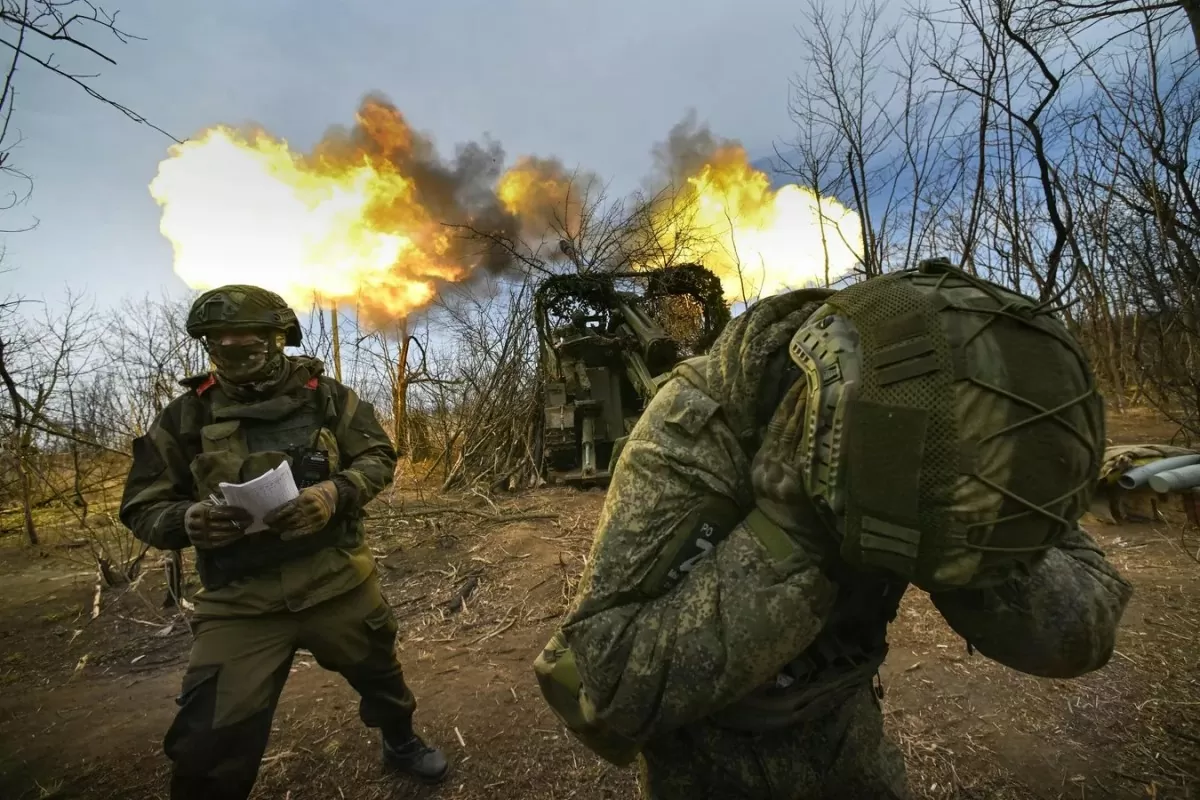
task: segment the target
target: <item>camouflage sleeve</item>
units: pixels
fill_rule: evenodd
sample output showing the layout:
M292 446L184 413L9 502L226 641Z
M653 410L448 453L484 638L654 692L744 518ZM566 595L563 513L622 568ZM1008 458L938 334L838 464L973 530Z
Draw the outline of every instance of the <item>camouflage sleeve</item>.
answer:
M132 461L124 488L119 517L139 540L162 550L179 550L191 545L184 527L184 516L188 507L195 501L193 480L190 468L190 458L183 442L172 432L179 429L180 406L178 401L169 405L152 423L144 435L135 439L132 444Z
M590 560L562 633L573 651L586 696L603 725L637 741L704 718L775 676L781 667L800 653L816 637L836 591L812 562L799 553L780 559L771 556L741 519L752 505L746 459L712 400L678 377L663 386L639 421L619 459L600 518ZM697 558L686 559L687 547L709 525L733 531L713 549L701 547ZM659 590L667 565L680 577L671 589Z
M1021 672L1043 677L1073 678L1105 666L1113 652L1118 624L1132 593L1132 586L1120 575L1089 536L1078 528L1025 575L987 590L958 590L931 594L931 599L951 627L985 656Z
M332 477L339 488L339 511L351 507L361 508L392 483L398 457L391 440L381 425L372 404L362 399L350 388L341 384L335 384L340 412L334 433L341 458L340 470Z

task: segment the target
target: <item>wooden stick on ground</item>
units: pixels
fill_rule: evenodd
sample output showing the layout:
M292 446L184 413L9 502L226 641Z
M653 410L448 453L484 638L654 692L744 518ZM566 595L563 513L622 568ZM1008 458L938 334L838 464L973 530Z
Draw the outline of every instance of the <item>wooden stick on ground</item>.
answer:
M91 619L94 620L99 616L101 608L101 601L103 577L98 567L97 572L97 580L94 595L91 614Z

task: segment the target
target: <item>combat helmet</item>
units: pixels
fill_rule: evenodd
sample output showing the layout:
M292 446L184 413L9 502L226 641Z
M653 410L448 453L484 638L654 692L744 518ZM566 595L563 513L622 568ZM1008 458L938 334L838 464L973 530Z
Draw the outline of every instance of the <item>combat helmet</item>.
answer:
M302 340L302 332L295 313L282 297L275 293L259 287L248 285L225 285L205 292L196 299L191 308L186 323L186 332L194 338L201 338L216 330L226 330L242 328L265 328L284 331L285 336L285 346L299 347Z
M806 375L808 386L804 479L817 508L839 538L842 557L851 565L889 570L928 591L994 585L1032 564L1074 527L1086 508L1101 464L1105 437L1104 407L1089 360L1061 321L1033 300L955 268L946 259L934 259L907 270L875 277L831 295L796 333L788 352Z

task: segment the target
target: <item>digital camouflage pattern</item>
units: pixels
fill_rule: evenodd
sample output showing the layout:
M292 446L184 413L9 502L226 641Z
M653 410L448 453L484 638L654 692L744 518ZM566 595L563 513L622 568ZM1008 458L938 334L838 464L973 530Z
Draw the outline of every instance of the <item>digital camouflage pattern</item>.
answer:
M903 755L884 734L878 699L869 687L862 688L827 715L766 736L731 735L729 731L704 723L668 733L647 743L639 770L642 797L657 800L672 798L719 798L723 800L849 800L898 800L909 797Z
M886 631L907 584L903 578L831 565L821 569L802 551L775 558L744 521L756 504L750 481L751 460L770 415L799 373L787 359L787 343L830 294L799 292L763 300L731 323L708 359L682 365L654 398L628 438L606 498L588 566L562 633L573 654L591 712L598 722L642 745L642 796L662 800L708 796L736 798L906 797L902 760L883 735L881 714L869 680L886 652ZM930 597L954 630L990 659L1031 674L1070 678L1102 666L1111 656L1117 625L1132 590L1084 533L1076 527L1049 550L993 586L935 592ZM811 675L834 699L824 705L814 696L809 714L784 715L773 729L753 730L739 709L771 708L804 695ZM733 531L703 557L684 565L675 563L675 551L705 525ZM849 670L852 685L839 684L832 664L845 653L859 656ZM683 574L664 592L656 592L664 562ZM904 463L894 454L882 463Z

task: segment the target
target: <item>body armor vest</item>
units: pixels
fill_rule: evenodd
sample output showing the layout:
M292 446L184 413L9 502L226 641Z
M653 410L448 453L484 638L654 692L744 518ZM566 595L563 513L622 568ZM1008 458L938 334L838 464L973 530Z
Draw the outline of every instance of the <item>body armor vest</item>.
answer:
M333 430L338 419L331 391L323 383L314 380L305 386L258 403L241 404L230 401L216 386L203 387L194 394L196 432L199 446L189 453L199 499L220 494L220 482L245 482L288 460L300 488L326 479L338 470L340 459ZM324 530L286 542L270 531L250 534L224 548L196 551L197 571L205 588L212 590L255 575L275 565L312 554L328 547L351 549L361 543L362 531L357 516L336 513ZM306 468L315 459L323 465L321 474Z

